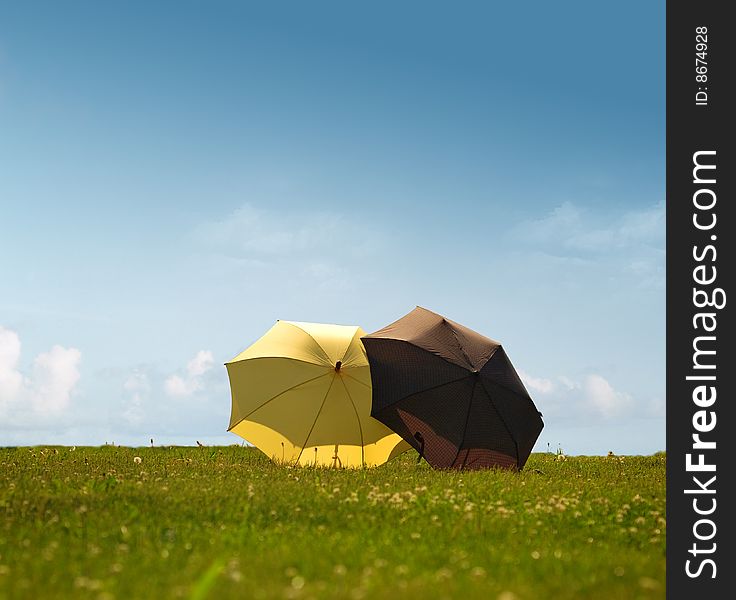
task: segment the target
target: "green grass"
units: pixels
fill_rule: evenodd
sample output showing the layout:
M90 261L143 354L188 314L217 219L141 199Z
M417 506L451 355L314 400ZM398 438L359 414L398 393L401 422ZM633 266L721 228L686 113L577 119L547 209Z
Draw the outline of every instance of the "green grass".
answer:
M416 454L407 454L381 467L362 471L279 467L254 449L239 447L197 448L43 448L0 448L0 598L257 598L533 599L597 598L604 599L664 598L665 590L665 457L569 457L563 462L548 454L533 454L523 472L439 472L415 463Z

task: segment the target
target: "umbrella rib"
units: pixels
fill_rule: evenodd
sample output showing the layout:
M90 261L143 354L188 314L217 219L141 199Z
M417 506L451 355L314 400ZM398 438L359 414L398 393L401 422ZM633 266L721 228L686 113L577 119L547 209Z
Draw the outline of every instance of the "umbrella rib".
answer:
M226 362L224 366L231 365L239 365L237 364L253 361L269 359L281 359L298 362L319 367L323 367L328 365L319 364L308 360L293 357L289 356L259 356L246 358L238 360L230 361Z
M491 381L492 384L502 388L512 394L521 398L525 397L517 391L519 390L515 390L507 386L495 381ZM531 401L531 395L530 397L527 391L527 399Z
M362 465L360 466L365 466L365 460L364 453L365 447L361 421L357 409L347 386L341 377L341 382L343 385L353 408L355 413L356 419L358 423L359 430L361 441L361 457Z
M331 360L324 349L314 336L304 329L298 326L291 322L287 321L282 321L285 323L301 331L310 337L315 343L322 353L324 357L328 364L331 364Z
M473 387L470 398L465 424L463 431L463 435L460 443L458 449L456 456L452 464L454 465L458 458L463 447L467 431L469 419L471 413L472 405L477 385L477 378L475 378L473 383ZM463 468L467 459L467 454L463 464Z
M467 363L471 368L475 368L473 363L468 356L458 338L457 333L448 319L443 319L448 326L463 356Z
M446 321L456 340L462 352L464 357L467 359L469 364L470 364L475 368L473 364L470 360L464 349L460 343L457 333L453 326L452 327L452 322L446 319ZM488 361L493 357L498 349L502 347L502 346L499 342L492 350L490 354L483 364L483 365L479 367L479 370L483 368ZM495 343L492 339L491 341Z
M302 444L300 452L295 461L297 465L303 452L319 417L326 401L329 395L330 391L335 379L336 375L334 375L331 381L327 391L318 411L314 421L311 426L306 438L304 444Z
M500 419L511 439L514 443L516 448L517 458L517 468L519 468L519 463L520 459L519 452L519 446L517 441L515 437L512 433L505 420L501 411L497 407L493 400L492 396L482 379L481 380L482 387L485 391L490 402Z
M343 375L347 376L348 377L357 383L358 383L362 385L371 389L371 386L363 382L344 371L341 371Z
M435 385L406 395L401 397L381 408L380 411L382 411L406 399L416 395L420 394L467 379L471 376L470 372L462 377Z
M228 428L228 431L230 431L257 411L274 400L278 398L284 394L310 382L330 374L329 372L328 372L299 383L283 391L264 402L244 416L233 425Z
M382 340L387 341L404 343L424 352L456 367L463 369L468 370L468 365L459 364L455 356L451 359L441 355L410 340L401 338L376 337L374 338L370 337L374 334L372 334L363 337L370 339Z
M492 381L493 384L503 388L508 391L518 396L522 395L517 391L506 385L496 381ZM526 389L523 382L516 372L512 365L510 365L512 370L518 377L523 389L527 396L530 401L531 397ZM490 360L495 355L495 351L487 362L480 370L483 370ZM488 377L490 380L490 375L483 374L483 376ZM510 361L507 354L506 358L510 364ZM498 347L501 348L501 346Z
M349 366L344 364L344 360L350 348L354 342L360 331L360 328L356 328L355 334L351 337L350 341L346 347L344 352L342 356L341 362L343 363L343 367L347 366Z

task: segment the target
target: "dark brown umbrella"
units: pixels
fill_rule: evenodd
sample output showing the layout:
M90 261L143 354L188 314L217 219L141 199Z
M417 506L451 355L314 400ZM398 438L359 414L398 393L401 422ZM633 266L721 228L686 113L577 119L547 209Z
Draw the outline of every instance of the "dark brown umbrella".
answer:
M418 307L407 315L378 331L362 338L369 359L373 391L371 415L399 434L436 468L476 469L491 467L522 469L543 427L541 416L500 344L426 309Z

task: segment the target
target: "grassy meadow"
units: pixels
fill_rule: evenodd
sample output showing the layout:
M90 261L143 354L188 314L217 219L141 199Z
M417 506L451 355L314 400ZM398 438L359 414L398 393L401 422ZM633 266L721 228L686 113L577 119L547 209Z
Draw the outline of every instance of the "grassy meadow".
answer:
M10 598L160 598L213 599L228 598L463 599L644 599L665 597L665 457L568 457L561 461L553 454L533 454L523 472L439 472L416 462L416 453L408 453L379 468L356 471L275 466L257 450L245 447L103 448L36 447L0 448L0 599Z

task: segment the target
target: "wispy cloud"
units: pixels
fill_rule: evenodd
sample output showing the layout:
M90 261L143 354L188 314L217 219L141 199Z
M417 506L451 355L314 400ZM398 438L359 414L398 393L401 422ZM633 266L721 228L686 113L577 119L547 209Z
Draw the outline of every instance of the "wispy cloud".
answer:
M606 215L581 208L572 202L564 202L542 217L521 222L511 229L508 235L517 253L538 256L546 264L560 263L561 267L571 266L583 269L589 268L606 269L608 277L617 278L626 277L628 286L643 288L662 289L665 279L665 202L659 202L638 210L633 210ZM587 272L586 279L591 277Z
M246 277L264 281L273 279L277 275L281 281L307 282L311 291L347 289L357 287L357 272L364 274L381 262L377 259L387 247L387 238L379 229L372 229L343 213L296 209L284 210L247 203L220 219L206 222L195 229L194 236L200 248L223 264L239 271Z
M232 255L258 261L270 262L278 257L303 258L314 261L315 257L341 256L354 256L370 254L373 246L367 239L363 227L341 214L309 211L267 209L246 203L222 219L202 224L196 231L196 237L211 247Z
M148 374L143 371L137 369L128 377L123 386L125 390L130 396L122 414L123 419L133 425L139 425L143 420L145 415L144 411L145 409L144 404L151 390Z
M512 233L520 243L546 247L572 255L596 253L605 253L610 251L646 247L662 249L665 237L665 211L664 202L659 202L641 210L630 211L622 213L601 223L599 216L582 209L570 202L565 202L540 219L526 221L516 226Z

